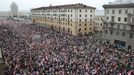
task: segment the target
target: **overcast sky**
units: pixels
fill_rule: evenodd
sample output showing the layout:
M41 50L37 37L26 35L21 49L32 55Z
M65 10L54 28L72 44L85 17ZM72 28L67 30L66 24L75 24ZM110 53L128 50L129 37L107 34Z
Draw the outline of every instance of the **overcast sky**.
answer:
M109 2L113 2L116 0L0 0L0 11L5 11L10 10L10 4L14 1L18 6L20 11L21 10L30 10L31 8L35 8L45 6L49 6L50 4L53 5L59 5L68 4L81 3L86 4L86 5L95 7L100 10L104 9L103 8L102 5L104 4L108 4Z

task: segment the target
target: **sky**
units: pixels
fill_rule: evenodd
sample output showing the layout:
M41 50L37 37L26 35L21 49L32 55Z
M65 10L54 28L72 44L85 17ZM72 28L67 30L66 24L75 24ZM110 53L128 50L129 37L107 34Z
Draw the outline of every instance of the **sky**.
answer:
M6 11L10 10L10 5L13 1L14 2L18 5L19 10L30 10L30 9L39 7L48 6L51 4L53 6L54 5L58 5L71 4L78 3L82 3L86 5L96 7L97 10L103 10L102 4L103 5L104 4L108 4L109 2L113 2L116 0L1 0L0 3L0 11Z

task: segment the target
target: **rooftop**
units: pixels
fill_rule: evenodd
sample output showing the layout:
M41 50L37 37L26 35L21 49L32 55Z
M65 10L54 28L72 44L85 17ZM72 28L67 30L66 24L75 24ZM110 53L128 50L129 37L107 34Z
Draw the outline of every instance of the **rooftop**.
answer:
M105 8L134 8L134 3L129 3L125 4L108 4L102 6Z
M63 5L51 6L51 5L47 7L42 7L31 9L34 10L38 10L51 9L63 9L61 8L72 9L83 8L96 9L95 7L90 7L92 6L83 5L82 3L78 3L76 4L69 4Z
M109 4L123 4L134 3L134 0L117 0L113 2L109 2Z

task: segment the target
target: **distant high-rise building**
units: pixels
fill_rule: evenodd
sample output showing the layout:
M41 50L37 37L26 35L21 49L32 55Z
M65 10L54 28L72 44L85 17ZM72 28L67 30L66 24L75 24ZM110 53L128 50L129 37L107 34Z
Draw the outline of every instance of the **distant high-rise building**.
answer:
M11 3L10 7L11 17L18 17L18 7L16 3L14 2L12 3Z

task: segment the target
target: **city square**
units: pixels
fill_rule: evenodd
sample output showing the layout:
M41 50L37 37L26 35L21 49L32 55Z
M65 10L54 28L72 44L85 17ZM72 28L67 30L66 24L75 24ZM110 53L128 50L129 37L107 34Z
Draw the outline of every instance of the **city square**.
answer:
M96 7L90 6L80 3L71 4L57 5L54 6L52 5L45 7L37 7L30 10L30 15L26 12L20 15L17 13L23 13L18 11L18 6L15 2L11 3L10 8L11 8L10 15L2 15L0 19L0 75L134 75L134 39L133 35L134 25L134 5L133 0L128 0L127 2L124 0L117 0L108 4L108 3L103 5L104 11L104 15L96 15Z

